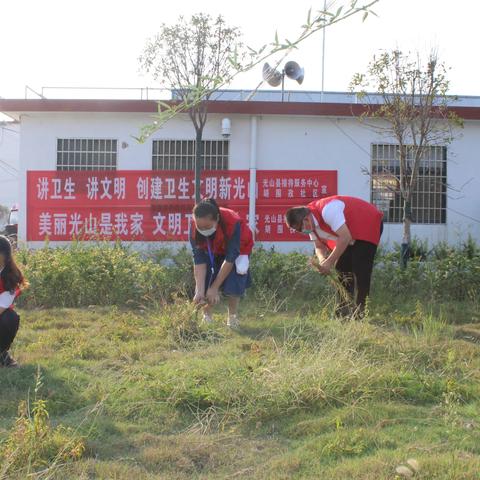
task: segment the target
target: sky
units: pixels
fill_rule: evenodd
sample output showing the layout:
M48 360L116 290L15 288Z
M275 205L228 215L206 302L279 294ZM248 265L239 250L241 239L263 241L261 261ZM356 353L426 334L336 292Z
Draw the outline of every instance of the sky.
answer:
M199 11L215 15L222 14L229 24L240 27L245 44L256 47L272 41L277 29L280 38L296 38L311 6L314 11L323 8L323 0L271 0L235 2L231 0L176 0L172 2L164 0L81 0L3 0L1 4L0 41L0 96L6 98L24 98L26 84L38 91L43 86L104 87L129 87L160 86L154 80L139 71L138 58L148 38L155 34L162 23L173 23L180 14L188 16ZM373 8L379 17L370 17L362 24L361 15L326 29L325 91L346 91L353 74L364 71L371 57L381 49L399 48L405 51L427 53L434 47L449 68L450 93L461 95L480 95L480 67L477 51L480 10L480 2L473 0L382 0ZM287 89L321 90L321 66L322 34L316 34L288 57L305 67L305 80L302 87L291 81L285 85ZM261 78L261 66L235 78L230 88L248 89L256 87ZM336 6L343 4L346 0L328 1ZM62 96L74 96L69 92L62 92ZM52 97L59 92L50 91Z

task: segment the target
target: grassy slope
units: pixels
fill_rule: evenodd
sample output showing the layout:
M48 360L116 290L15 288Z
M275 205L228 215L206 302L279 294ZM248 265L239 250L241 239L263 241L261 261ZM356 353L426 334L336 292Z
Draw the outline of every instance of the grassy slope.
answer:
M456 338L455 329L419 310L411 315L389 312L387 325L378 322L386 313L372 312L371 321L339 323L329 319L327 311L295 318L294 314L256 314L252 306L246 309L244 327L240 333L229 332L219 323L207 329L197 329L186 306L178 305L164 312L137 314L111 309L24 311L15 351L23 367L17 370L0 370L2 381L0 437L6 438L15 418L18 405L34 387L37 364L41 366L43 385L40 393L46 400L52 422L70 426L85 437L87 449L82 459L48 474L55 478L143 479L232 478L279 479L302 478L348 479L393 479L396 466L413 456L422 467L416 479L480 479L480 346L473 341ZM463 327L462 332L475 332L475 327Z

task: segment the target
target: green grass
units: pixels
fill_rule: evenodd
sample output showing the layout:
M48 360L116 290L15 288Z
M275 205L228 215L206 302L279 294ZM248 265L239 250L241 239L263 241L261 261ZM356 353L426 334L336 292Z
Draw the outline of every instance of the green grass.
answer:
M217 313L215 326L200 327L189 305L181 302L156 311L133 311L96 307L80 309L24 310L14 353L23 366L16 370L1 370L0 433L2 444L0 477L11 479L228 479L395 479L395 468L411 457L420 463L419 479L478 479L480 474L480 352L474 305L466 303L420 307L413 302L403 309L392 303L381 308L374 298L368 320L342 323L331 318L327 307L314 312L304 305L296 312L269 313L269 308L244 304L242 330L234 333L223 327L223 313ZM24 401L37 408L44 399L49 421L32 410L19 416L17 411Z

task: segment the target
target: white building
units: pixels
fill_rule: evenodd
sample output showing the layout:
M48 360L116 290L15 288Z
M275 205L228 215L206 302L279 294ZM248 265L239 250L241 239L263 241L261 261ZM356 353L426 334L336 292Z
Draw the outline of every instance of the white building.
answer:
M19 156L20 134L20 126L18 122L4 121L0 121L0 205L10 207L18 202L19 198Z
M386 212L383 243L401 242L400 206L397 195L365 174L365 170L379 173L395 166L395 147L360 122L358 117L364 109L349 94L325 93L321 103L319 92L286 92L286 102L279 102L279 92L260 92L247 101L248 92L228 91L220 94L209 106L209 116L203 138L211 142L211 149L205 160L210 166L244 171L281 170L309 171L316 170L333 170L337 172L337 194L356 196L375 203ZM63 171L100 169L122 171L162 169L180 169L190 166L191 156L174 152L174 148L187 150L195 135L187 114L178 115L141 145L133 138L142 126L150 123L157 108L156 102L147 100L85 100L41 99L10 100L0 99L0 110L20 123L20 210L19 239L27 241L27 199L26 176L29 171ZM413 213L416 221L412 228L413 235L432 244L441 241L456 243L470 235L480 241L480 193L479 168L480 132L480 97L461 97L452 107L465 121L464 128L448 148L433 147L429 158L422 167L423 177ZM96 142L101 155L83 155L81 139ZM308 242L274 242L276 248L282 251L306 247ZM224 117L231 121L231 134L227 139L222 136L221 124ZM66 141L81 140L72 150ZM43 242L28 240L29 245L36 246Z

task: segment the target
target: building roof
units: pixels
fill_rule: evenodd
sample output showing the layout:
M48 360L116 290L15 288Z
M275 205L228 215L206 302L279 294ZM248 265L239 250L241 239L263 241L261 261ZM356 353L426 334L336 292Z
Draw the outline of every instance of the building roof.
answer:
M342 92L295 90L286 90L284 93L284 101L289 102L322 103L350 103L354 104L359 103L357 94L349 92ZM281 101L282 94L280 90L239 90L223 89L216 92L212 95L212 100L237 101L249 101L247 100L276 102ZM452 95L449 103L453 106L480 107L480 96L460 96ZM381 103L382 99L381 95L373 93L367 93L369 101L373 103ZM175 90L172 93L172 99L175 99Z
M328 116L345 117L358 116L365 112L366 107L357 101L356 96L350 93L330 92L284 91L285 101L281 102L281 91L263 91L223 90L215 93L207 108L210 113L226 114L310 116ZM22 113L33 112L101 112L124 113L154 113L158 111L158 103L154 100L114 99L52 99L48 98L34 99L6 99L0 98L0 111L14 118ZM452 100L450 109L465 120L480 120L480 97L471 97L463 96ZM373 95L369 96L369 100L374 102L381 97ZM166 102L175 102L175 99Z

